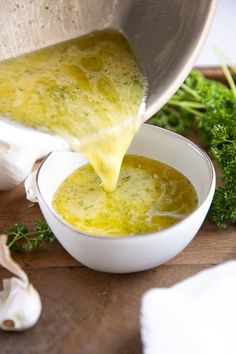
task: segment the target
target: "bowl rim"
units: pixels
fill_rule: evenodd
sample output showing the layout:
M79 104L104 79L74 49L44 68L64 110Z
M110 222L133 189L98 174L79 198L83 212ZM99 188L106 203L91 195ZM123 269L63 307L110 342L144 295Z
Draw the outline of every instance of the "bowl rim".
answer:
M145 233L132 235L121 235L117 236L101 235L94 235L86 233L77 229L62 219L51 206L46 202L40 189L39 182L39 176L45 163L46 163L53 154L61 152L61 151L50 152L43 160L37 170L35 178L35 184L37 193L40 197L46 209L50 213L56 218L59 223L75 232L78 235L87 237L91 239L97 239L110 240L110 242L114 242L111 240L130 240L139 239L144 237L147 238L153 237L154 235L159 237L163 236L166 232L173 231L188 221L200 211L204 206L210 194L215 187L216 183L216 176L214 167L212 162L210 158L204 150L193 142L187 138L181 135L166 129L156 126L148 124L142 123L140 129L143 127L148 127L148 129L153 129L162 131L162 133L168 134L172 136L177 139L181 140L189 145L195 149L202 157L205 161L208 166L209 173L210 177L209 187L206 193L206 196L202 202L197 207L197 208L180 221L173 225L159 231L154 231L149 233ZM71 151L65 151L68 153L76 153Z

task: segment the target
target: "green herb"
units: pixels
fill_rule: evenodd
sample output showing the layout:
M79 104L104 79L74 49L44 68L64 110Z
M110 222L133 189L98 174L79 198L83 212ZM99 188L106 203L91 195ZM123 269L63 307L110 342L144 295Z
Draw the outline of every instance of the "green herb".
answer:
M186 134L192 124L192 117L201 117L202 113L201 111L204 107L201 101L202 100L200 95L198 92L198 88L203 86L205 82L205 78L198 71L193 71L186 80L182 86L177 92L160 111L156 114L150 119L149 123L160 126L173 131L180 134Z
M8 241L7 243L9 248L13 251L25 252L29 252L35 249L39 248L39 247L43 241L52 242L55 240L55 237L51 230L47 224L44 220L36 220L34 226L34 230L29 231L27 227L24 223L20 222L15 223L15 224L4 232L8 237Z
M221 176L224 183L224 187L217 187L209 214L210 218L220 227L226 227L231 223L236 223L236 90L234 81L230 72L221 57L222 67L229 85L228 87L220 83L206 78L199 72L193 71L179 90L159 112L151 118L150 123L164 127L178 133L185 134L189 132L190 127L195 127L199 128L200 136L202 143L209 151L212 157L221 169ZM233 66L232 71L236 71Z

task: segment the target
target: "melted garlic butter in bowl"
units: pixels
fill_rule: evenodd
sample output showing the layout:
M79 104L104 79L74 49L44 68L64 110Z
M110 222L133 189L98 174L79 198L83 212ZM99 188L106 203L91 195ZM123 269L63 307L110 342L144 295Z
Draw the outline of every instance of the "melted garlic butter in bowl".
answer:
M212 200L215 187L215 174L213 166L208 156L197 146L185 138L169 131L149 125L143 124L136 135L130 147L124 160L124 169L120 177L126 178L128 169L134 165L140 170L139 165L146 162L148 171L142 170L149 175L150 167L160 171L159 167L169 165L164 173L164 179L168 178L174 174L182 187L178 192L180 197L185 199L183 204L186 205L186 200L191 196L191 210L183 216L184 210L180 208L174 219L169 223L170 211L163 210L158 212L157 219L151 224L139 220L135 226L131 219L133 211L133 202L139 200L139 207L143 210L158 204L158 198L162 196L160 190L155 190L155 200L151 198L152 191L146 191L142 201L131 194L136 194L130 190L127 195L125 207L122 200L114 202L118 188L114 193L112 198L104 199L104 191L89 191L91 184L99 184L99 181L86 160L81 154L70 152L53 152L46 158L37 172L36 181L32 186L42 212L49 225L62 245L75 259L91 268L102 271L119 273L134 272L152 268L166 262L182 251L195 235L203 222ZM111 204L109 211L118 213L121 219L113 221L107 216L107 222L110 232L107 231L106 216L102 215L101 221L93 225L81 225L81 219L70 220L72 214L68 213L69 221L64 213L68 203L72 202L72 210L74 201L65 198L60 205L61 193L67 193L63 190L63 186L69 186L76 174L80 175L73 187L77 195L74 200L80 204L80 200L76 197L88 191L87 197L83 198L83 205L78 206L87 218L91 204L88 198L94 193L92 205L95 205L94 213L103 213L102 207L106 202ZM155 221L162 219L165 224L163 230L157 231ZM158 181L158 176L150 178L153 189ZM125 195L125 185L121 183L121 195ZM126 227L126 235L120 235L120 229ZM127 212L127 226L123 224L125 213ZM174 203L167 208L179 209ZM170 186L168 193L172 194L174 188ZM140 187L141 181L136 181L135 186ZM118 210L112 210L114 203ZM88 184L83 188L84 180ZM99 205L101 209L95 209ZM119 206L124 210L120 211ZM136 190L137 195L140 190ZM196 196L198 201L196 206ZM78 230L77 226L83 230Z
M135 235L158 231L173 225L183 219L193 211L197 205L197 197L196 192L190 181L182 174L173 168L158 161L136 155L126 155L123 161L117 186L113 192L106 192L103 187L99 178L90 164L87 164L77 169L64 180L56 192L53 199L53 206L57 213L70 225L82 232L96 236L120 236Z

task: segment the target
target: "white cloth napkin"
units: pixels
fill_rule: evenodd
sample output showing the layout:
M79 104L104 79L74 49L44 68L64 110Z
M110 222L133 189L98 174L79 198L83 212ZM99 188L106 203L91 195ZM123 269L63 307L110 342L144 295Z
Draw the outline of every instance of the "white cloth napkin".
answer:
M236 354L236 261L231 261L201 272L196 275L177 284L171 288L162 288L152 289L147 292L142 299L141 318L141 332L144 350L144 354Z

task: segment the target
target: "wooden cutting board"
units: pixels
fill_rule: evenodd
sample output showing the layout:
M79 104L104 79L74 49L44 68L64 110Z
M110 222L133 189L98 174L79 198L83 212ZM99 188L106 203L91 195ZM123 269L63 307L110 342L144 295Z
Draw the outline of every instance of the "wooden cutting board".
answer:
M57 242L43 245L40 250L27 254L18 254L14 257L27 271L32 282L41 294L43 303L43 313L37 325L29 331L22 333L8 333L0 332L0 354L7 354L105 354L132 354L141 353L142 349L140 338L139 318L141 298L145 291L153 287L168 287L183 279L211 266L236 257L236 227L231 227L226 230L220 230L212 224L206 221L196 237L184 251L165 265L151 270L134 274L122 275L107 274L93 271L83 266L67 254ZM26 201L23 186L19 186L12 191L0 193L0 232L17 221L26 222L30 227L36 219L42 218L38 206ZM224 81L221 70L203 69L204 73L210 77ZM0 279L9 275L5 270L0 269Z

